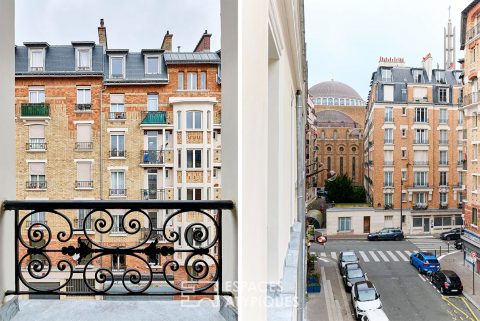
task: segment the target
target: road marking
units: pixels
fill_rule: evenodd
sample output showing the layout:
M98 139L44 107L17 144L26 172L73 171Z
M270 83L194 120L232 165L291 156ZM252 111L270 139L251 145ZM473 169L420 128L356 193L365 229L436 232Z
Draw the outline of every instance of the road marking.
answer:
M451 305L454 309L458 311L464 315L469 319L470 319L468 315L458 307L449 300L444 296L442 294L442 299L447 302L447 304Z
M409 258L411 255L413 253L407 250L404 250L404 251L408 256Z
M479 321L478 317L476 315L472 310L467 302L464 297L461 297L462 300L467 308L475 319L477 321Z
M333 313L332 313L330 304L329 303L330 299L329 296L330 295L327 283L325 271L325 269L322 265L321 270L321 277L323 286L325 290L324 291L325 298L327 309L327 316L329 320L333 317ZM333 297L333 292L332 295Z
M424 282L428 281L420 274L418 274L419 278L422 278L420 279L424 281Z
M333 259L337 259L337 255L336 252L331 252L331 256Z
M389 256L393 259L393 261L397 262L400 260L391 252L393 251L386 251Z
M321 257L326 257L326 253L324 252L322 252L320 253Z
M386 255L381 251L377 251L378 253L385 262L389 262L390 261Z
M318 259L324 262L329 263L330 261L328 259L320 258Z
M365 262L369 262L370 261L368 257L365 253L364 251L359 251L360 254Z
M380 262L379 258L375 255L374 251L369 251L369 253L372 257L375 262Z
M409 261L409 260L401 251L397 250L396 252L399 257L404 261Z

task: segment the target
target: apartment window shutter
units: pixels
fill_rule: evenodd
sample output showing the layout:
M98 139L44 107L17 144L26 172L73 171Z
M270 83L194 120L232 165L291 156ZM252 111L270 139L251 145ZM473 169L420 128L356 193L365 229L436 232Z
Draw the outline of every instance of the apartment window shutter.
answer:
M77 165L77 180L80 181L91 181L91 163L89 162L78 162Z
M29 128L29 138L43 138L45 137L44 130L44 125L30 125Z
M124 102L124 95L122 94L111 94L110 97L110 103L123 104Z
M89 124L78 124L77 127L77 142L91 142L91 125Z
M32 175L44 175L45 171L45 163L29 163L29 174Z

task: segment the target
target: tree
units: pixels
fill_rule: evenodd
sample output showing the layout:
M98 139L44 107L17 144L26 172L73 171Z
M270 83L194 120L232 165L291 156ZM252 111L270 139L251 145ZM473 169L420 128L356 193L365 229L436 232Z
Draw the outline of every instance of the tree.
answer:
M362 187L354 187L351 179L346 175L338 176L335 180L331 181L326 181L325 188L327 192L328 198L330 202L341 203L361 203L365 202L365 189Z

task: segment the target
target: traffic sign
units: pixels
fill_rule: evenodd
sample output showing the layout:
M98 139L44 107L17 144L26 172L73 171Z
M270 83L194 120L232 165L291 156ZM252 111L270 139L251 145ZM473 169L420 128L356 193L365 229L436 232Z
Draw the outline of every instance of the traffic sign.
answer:
M477 253L473 251L470 253L471 257L476 258L477 257Z
M327 237L325 236L318 236L316 240L317 240L317 242L322 244L327 242Z

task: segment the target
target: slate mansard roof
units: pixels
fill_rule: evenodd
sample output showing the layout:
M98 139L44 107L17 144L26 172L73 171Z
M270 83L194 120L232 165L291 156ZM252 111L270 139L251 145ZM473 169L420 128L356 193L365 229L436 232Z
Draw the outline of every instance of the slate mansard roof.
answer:
M72 42L72 45L56 45L50 46L46 43L39 42L31 43L24 43L24 46L15 46L15 53L16 58L15 67L16 76L24 77L53 76L103 76L106 84L129 83L168 83L168 65L179 64L208 64L221 65L220 52L166 52L160 49L144 49L140 52L130 52L126 49L108 49L105 53L103 46L93 43L95 42ZM92 67L91 71L76 71L76 65L75 50L76 46L88 46L92 48ZM45 70L41 71L30 71L28 64L29 47L45 49ZM118 55L125 56L125 78L110 78L109 56ZM159 55L161 59L161 72L158 74L145 74L145 60L146 55Z
M440 84L437 81L437 72L441 71L445 72L445 78L446 82L441 84L445 85L460 85L457 80L462 72L461 70L455 70L433 69L431 78L430 80L425 69L424 68L404 67L379 67L372 75L372 81L382 83L415 83L413 74L415 70L421 71L422 77L423 79L422 84ZM390 80L386 80L382 79L382 69L390 69L392 72L392 77Z

